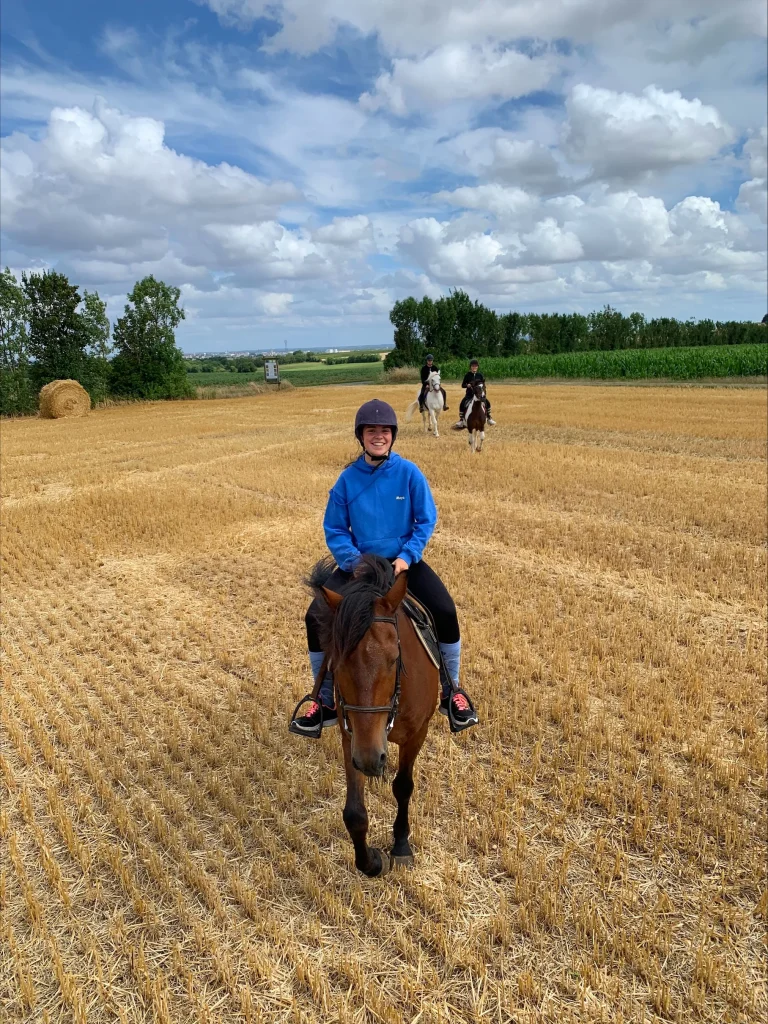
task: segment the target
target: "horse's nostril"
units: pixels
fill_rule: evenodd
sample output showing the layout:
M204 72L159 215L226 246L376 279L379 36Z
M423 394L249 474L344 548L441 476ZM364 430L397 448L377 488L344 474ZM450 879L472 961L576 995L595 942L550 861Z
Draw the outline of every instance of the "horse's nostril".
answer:
M379 763L382 765L386 763L387 756L385 752L382 752L379 759Z

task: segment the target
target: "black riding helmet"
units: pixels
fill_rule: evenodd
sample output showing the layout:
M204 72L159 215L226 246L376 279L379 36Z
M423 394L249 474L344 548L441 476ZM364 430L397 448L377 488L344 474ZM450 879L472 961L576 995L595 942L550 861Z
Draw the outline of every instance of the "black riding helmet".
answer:
M430 353L426 355L425 360L426 361L433 360L434 362L434 355Z
M363 448L362 431L365 426L389 426L392 431L392 444L394 445L398 429L396 413L388 403L378 399L374 399L365 403L358 409L355 419L355 436ZM389 456L389 451L385 457L368 456L376 461L381 461Z

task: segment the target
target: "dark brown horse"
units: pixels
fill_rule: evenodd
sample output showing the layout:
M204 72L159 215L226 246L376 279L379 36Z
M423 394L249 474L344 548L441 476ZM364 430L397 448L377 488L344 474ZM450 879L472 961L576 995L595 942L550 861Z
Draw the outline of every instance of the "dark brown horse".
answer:
M465 416L469 437L469 444L472 452L481 452L484 439L484 430L487 418L485 402L485 383L477 382L470 385L472 394L465 412Z
M409 803L413 789L413 765L424 741L438 698L438 672L416 635L413 624L400 607L407 590L407 572L401 572L394 580L391 564L379 556L365 555L340 594L322 585L330 573L328 562L319 562L309 580L313 590L324 598L326 612L320 624L323 647L333 673L348 792L342 817L354 843L356 867L368 877L384 876L393 864L413 866L413 852L409 843ZM398 807L393 829L394 844L390 852L367 845L368 817L364 801L365 776L381 777L386 766L388 740L399 745L399 762L392 788Z

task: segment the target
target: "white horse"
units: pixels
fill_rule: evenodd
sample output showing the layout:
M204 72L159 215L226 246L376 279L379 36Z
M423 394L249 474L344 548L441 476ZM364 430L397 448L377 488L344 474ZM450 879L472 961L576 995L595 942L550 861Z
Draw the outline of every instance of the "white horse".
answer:
M441 387L441 380L439 372L431 371L427 380L427 390L425 398L425 407L422 413L425 434L431 429L435 437L439 437L438 424L438 418L444 407L444 402ZM419 395L416 400L409 405L406 411L406 422L410 421L419 404ZM421 388L418 393L421 394Z

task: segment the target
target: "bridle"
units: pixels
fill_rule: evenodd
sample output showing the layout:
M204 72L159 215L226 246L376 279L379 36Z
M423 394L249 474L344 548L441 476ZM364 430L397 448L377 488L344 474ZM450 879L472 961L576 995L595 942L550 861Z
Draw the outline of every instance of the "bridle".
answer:
M442 388L441 381L439 375L435 378L432 378L429 383L430 390L437 392Z
M345 704L337 685L336 690L336 699L344 730L349 736L353 733L346 712L367 713L389 713L386 728L387 735L389 734L394 724L400 701L402 662L402 655L397 615L392 617L374 616L371 623L379 622L393 624L397 633L398 653L396 668L396 675L394 692L389 704L381 706L365 706Z

